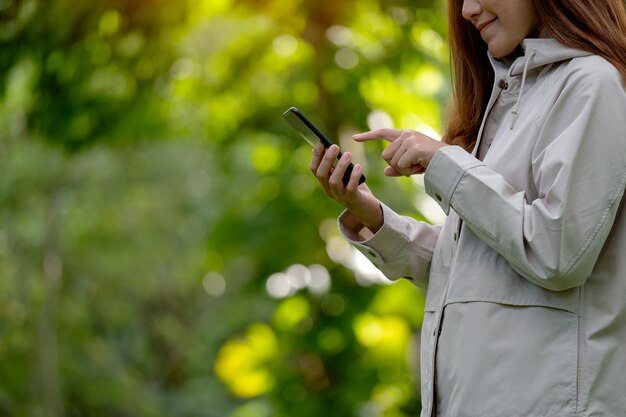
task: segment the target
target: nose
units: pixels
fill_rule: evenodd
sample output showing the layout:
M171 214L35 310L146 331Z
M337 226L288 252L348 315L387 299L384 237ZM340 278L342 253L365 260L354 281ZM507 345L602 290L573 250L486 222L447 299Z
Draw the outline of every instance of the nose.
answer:
M462 13L463 18L469 21L471 21L477 17L482 11L482 6L480 0L463 0Z

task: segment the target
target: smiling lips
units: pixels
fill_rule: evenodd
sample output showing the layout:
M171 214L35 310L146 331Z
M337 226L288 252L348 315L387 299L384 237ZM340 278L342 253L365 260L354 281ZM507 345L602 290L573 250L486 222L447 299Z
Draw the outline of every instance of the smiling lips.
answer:
M481 33L482 33L484 29L485 29L492 23L497 19L495 18L491 20L486 22L481 23L476 25L477 30Z

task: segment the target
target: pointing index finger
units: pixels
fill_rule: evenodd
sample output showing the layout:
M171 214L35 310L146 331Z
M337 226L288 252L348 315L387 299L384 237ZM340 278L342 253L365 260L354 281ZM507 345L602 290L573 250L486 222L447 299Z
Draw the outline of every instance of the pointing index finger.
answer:
M379 128L371 131L353 135L353 139L357 141L381 140L382 139L387 141L392 142L399 138L403 134L402 130L390 128Z

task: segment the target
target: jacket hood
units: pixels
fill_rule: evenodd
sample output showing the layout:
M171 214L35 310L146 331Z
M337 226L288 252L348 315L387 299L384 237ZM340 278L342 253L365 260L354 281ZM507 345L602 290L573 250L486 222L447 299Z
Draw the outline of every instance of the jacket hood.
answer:
M542 38L525 39L521 45L525 55L515 60L511 66L510 71L510 75L515 76L523 73L526 66L526 71L542 67L547 65L574 58L592 55L592 53L568 47L560 43L554 39ZM533 50L534 52L531 60L529 57ZM527 65L528 58L530 60Z
M508 75L514 77L521 74L522 78L521 84L516 105L512 112L513 116L509 128L513 129L520 111L522 96L528 72L534 69L546 68L547 69L553 64L574 58L592 55L591 53L568 47L551 38L535 38L524 40L521 45L525 55L516 58L510 66L501 61L497 60L489 53L489 58L494 68L498 67L502 68L503 64L508 67Z

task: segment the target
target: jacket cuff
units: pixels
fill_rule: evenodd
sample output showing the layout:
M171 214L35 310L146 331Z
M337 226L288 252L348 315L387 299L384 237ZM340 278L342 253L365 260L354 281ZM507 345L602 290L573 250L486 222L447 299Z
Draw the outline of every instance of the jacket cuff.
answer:
M459 182L467 171L478 166L484 166L484 163L467 152L462 148L458 146L447 146L439 149L432 158L426 170L424 180L426 193L437 201L447 216L449 213L452 196Z
M398 254L404 244L407 227L406 221L403 217L392 210L384 204L380 202L383 213L383 225L376 233L364 240L358 240L353 231L343 224L342 219L349 213L347 210L342 213L338 220L339 228L344 237L371 261L376 267L380 268L387 262Z

